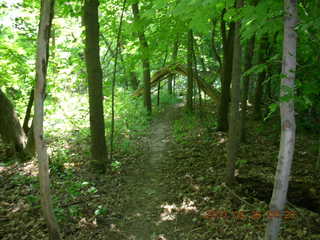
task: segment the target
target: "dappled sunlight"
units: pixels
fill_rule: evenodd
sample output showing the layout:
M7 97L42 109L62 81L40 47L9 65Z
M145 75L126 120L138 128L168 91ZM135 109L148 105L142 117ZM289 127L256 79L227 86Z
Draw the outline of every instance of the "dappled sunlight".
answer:
M36 161L37 160L34 160L30 161L24 164L19 169L24 175L37 176L38 176L39 168L38 170L38 165Z
M38 239L71 240L155 240L262 239L266 228L277 232L273 224L265 228L266 222L282 222L280 211L268 212L270 200L272 204L280 199L288 199L284 208L297 213L295 219L283 219L279 239L319 239L320 211L319 184L320 156L320 94L319 45L320 41L319 1L226 1L205 1L201 0L111 1L104 0L64 1L0 0L0 240L27 240ZM296 16L300 8L302 15Z
M160 222L166 221L170 221L175 220L176 216L176 212L173 212L177 210L177 206L174 204L165 204L160 206L162 207L160 208L163 208L163 211L160 216L161 220Z
M5 172L6 171L8 167L2 166L0 166L0 173Z
M58 101L59 107L56 107L52 113L49 119L45 121L45 128L49 129L51 134L59 136L59 134L69 132L76 129L89 128L89 119L88 121L89 116L87 108L88 102L86 96L77 94L69 94L64 92L64 93L57 94Z
M74 169L76 165L74 165L76 164L72 162L68 163L69 162L63 164L65 169Z
M98 226L96 217L95 216L91 218L88 218L90 219L84 217L80 219L79 223L78 221L78 226L81 228L87 227L92 228L96 228Z
M160 236L159 234L155 240L167 240L167 238L163 235L165 234L160 234Z
M222 138L219 140L219 144L222 144L226 142L226 138Z
M25 210L24 211L30 206L24 202L24 201L20 199L17 203L12 205L10 209L11 214L13 214L19 211Z
M161 207L163 210L163 211L160 215L160 221L156 224L160 224L162 222L168 221L172 221L176 219L178 213L188 213L192 212L193 213L198 212L198 210L196 206L194 201L185 198L182 203L178 207L175 203L171 204L165 203L167 204L162 204Z
M11 172L15 172L15 171L19 172L19 174L27 176L38 176L38 165L36 160L34 159L32 160L22 164L15 164L7 166L0 166L0 173L2 173L6 172L6 174L10 174Z

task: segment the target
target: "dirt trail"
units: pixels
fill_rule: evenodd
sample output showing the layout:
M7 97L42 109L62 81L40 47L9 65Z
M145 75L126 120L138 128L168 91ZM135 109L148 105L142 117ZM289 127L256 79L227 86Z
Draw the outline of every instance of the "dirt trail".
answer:
M139 240L163 240L180 239L172 236L177 230L177 222L174 215L171 214L171 208L167 201L172 197L169 193L170 187L163 183L163 178L167 177L163 167L166 162L171 160L167 158L167 153L170 142L170 125L178 112L177 105L170 108L153 121L151 131L149 143L143 160L137 163L134 170L132 169L126 179L126 186L128 197L128 201L125 207L124 219L118 229L124 234L122 239ZM172 237L168 239L168 234Z

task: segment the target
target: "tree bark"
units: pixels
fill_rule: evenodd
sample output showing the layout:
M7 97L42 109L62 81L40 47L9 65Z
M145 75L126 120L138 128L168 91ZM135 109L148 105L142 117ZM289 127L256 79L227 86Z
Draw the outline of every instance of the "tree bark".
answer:
M257 80L255 92L254 111L254 119L257 120L261 120L262 118L262 113L261 106L263 95L263 82L265 81L266 77L266 70L263 70L262 72L258 74L258 78ZM261 39L261 40L259 56L259 64L265 64L266 62L266 50L268 46L268 39L266 36Z
M34 132L33 127L34 129L34 120L33 120L30 128L28 132L27 138L27 142L25 150L26 154L30 156L34 156L35 154L35 147Z
M121 35L123 22L123 18L126 6L126 4L127 0L123 0L123 4L120 19L120 21L117 34L116 48L116 52L114 58L114 65L112 83L111 109L111 125L110 144L110 161L113 162L114 141L115 127L115 92L117 73L118 57L121 53Z
M219 71L221 75L222 63L221 58L217 51L215 41L216 32L216 28L217 20L216 22L213 18L212 20L212 25L211 40L211 44L212 52L214 57L213 61L214 60L218 61L219 65Z
M157 91L157 104L158 108L160 106L160 102L161 88L161 81L158 82ZM168 53L168 49L166 49L166 51L162 66L163 67L165 67L167 61Z
M99 170L105 171L108 160L105 136L105 130L103 106L103 95L102 72L100 60L99 45L99 25L98 12L99 0L85 0L84 7L85 40L85 55L87 74L88 81L89 103L90 122L91 140L92 166Z
M23 124L23 129L26 135L27 134L28 134L29 129L30 131L29 124L31 113L32 108L34 100L34 89L32 89L30 94L28 103L26 112Z
M200 117L202 117L202 104L201 89L199 83L199 74L197 66L197 59L195 50L193 47L193 55L194 71L195 77L197 85L197 88L194 89L198 90L197 93L198 91L199 107ZM194 47L198 46L197 45L194 39Z
M269 220L266 227L265 240L277 240L280 230L281 219L286 201L292 162L293 158L295 142L295 128L294 101L293 101L296 64L296 56L297 34L295 30L298 21L297 4L297 0L284 0L284 34L283 47L282 70L282 76L284 76L281 81L280 96L281 128L280 150L279 151L277 168L274 183L272 198L270 204L270 212L274 214ZM289 99L283 99L289 97Z
M174 65L177 61L178 52L179 46L179 42L178 35L174 43L172 55L172 62ZM168 93L172 95L173 93L173 80L174 76L172 75L171 75L168 80Z
M193 112L193 40L193 34L192 30L189 30L188 33L188 41L187 66L188 75L187 80L187 100L186 107L188 112Z
M229 112L230 92L230 86L232 77L233 59L233 50L234 34L235 24L233 23L230 24L230 28L227 37L225 27L226 23L223 19L223 13L222 15L221 26L221 30L223 45L223 56L224 54L223 63L223 68L221 72L221 91L220 102L218 108L217 130L222 131L228 131L228 116Z
M139 85L139 82L137 78L136 72L132 71L130 73L130 80L131 86L133 90L137 90Z
M144 81L144 102L148 112L150 115L152 112L151 89L150 80L150 71L149 50L148 43L147 41L144 32L145 31L140 29L137 31L140 44L140 48L142 52L143 75ZM140 22L140 16L138 3L134 3L133 5L132 3L132 10L134 17L135 24Z
M241 130L240 135L241 141L245 142L246 136L246 128L247 108L247 103L249 90L250 80L250 76L248 75L243 78L243 89L241 101ZM253 37L249 40L248 44L245 59L245 71L248 71L252 66L252 61L254 53L255 39L255 37Z
M226 183L231 186L235 181L234 173L235 171L235 164L240 143L240 122L238 121L240 118L240 89L241 67L241 55L240 32L240 21L236 21L235 25L233 58L232 80L231 97L231 103L228 136L227 155L226 178ZM236 6L239 10L243 5L243 0L237 0Z
M40 194L42 211L49 230L49 240L57 240L61 239L59 231L59 228L54 215L51 199L50 192L49 167L47 150L45 145L43 125L44 113L44 104L47 68L47 64L49 52L49 43L51 27L54 11L54 0L42 0L41 5L41 9L40 20L37 44L36 71L35 101L35 107L34 125L33 127L36 151L39 165Z
M23 158L24 156L24 152L26 144L26 136L21 126L17 115L14 109L14 107L12 103L0 89L0 136L4 139L2 140L6 143L12 144L16 153L17 153L19 157Z

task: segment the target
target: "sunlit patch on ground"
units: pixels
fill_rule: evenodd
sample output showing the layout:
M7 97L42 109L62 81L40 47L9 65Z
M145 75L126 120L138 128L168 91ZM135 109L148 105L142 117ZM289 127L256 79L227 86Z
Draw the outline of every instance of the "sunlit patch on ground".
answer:
M36 161L34 160L31 161L24 164L18 169L21 170L24 175L34 176L38 176L38 166Z
M78 224L80 228L86 227L91 228L96 228L98 226L97 221L95 216L93 217L88 219L86 218L81 218Z
M178 213L184 212L182 213L198 212L197 208L195 205L194 201L193 201L189 199L184 199L180 206L179 207L175 204L165 204L161 205L161 208L163 208L163 211L160 216L160 221L157 223L160 224L161 222L168 221L172 221L176 219Z
M6 172L7 174L11 174L11 172L18 171L21 175L30 176L37 176L38 174L38 166L36 160L33 160L22 164L18 164L18 163L8 166L0 166L0 173L2 173Z
M7 168L8 167L0 166L0 173L4 172Z
M161 234L158 236L157 237L155 240L167 240L167 238L162 234Z

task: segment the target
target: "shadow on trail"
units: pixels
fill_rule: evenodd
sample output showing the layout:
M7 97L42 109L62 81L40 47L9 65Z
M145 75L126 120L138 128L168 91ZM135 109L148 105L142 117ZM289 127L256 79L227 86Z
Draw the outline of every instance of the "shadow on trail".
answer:
M172 160L168 156L168 152L171 142L171 123L178 117L181 105L174 105L170 107L157 118L153 120L149 139L146 144L142 159L137 161L135 168L127 173L121 195L126 195L127 200L125 206L122 206L122 220L114 228L112 239L151 240L156 240L181 239L180 233L190 232L193 228L192 215L196 212L196 208L191 200L186 199L178 201L179 190L174 191L163 181L167 176L165 165Z

